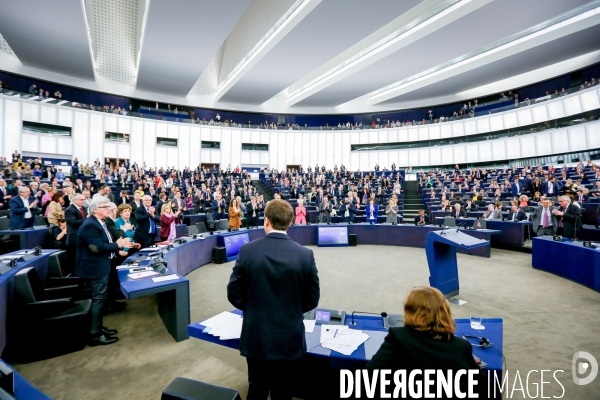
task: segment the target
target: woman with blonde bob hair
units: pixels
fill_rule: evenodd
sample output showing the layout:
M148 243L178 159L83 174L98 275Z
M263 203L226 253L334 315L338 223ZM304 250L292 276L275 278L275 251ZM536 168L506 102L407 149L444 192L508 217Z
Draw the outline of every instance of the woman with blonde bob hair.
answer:
M390 328L383 344L365 368L371 371L381 369L406 370L408 376L411 370L420 369L450 370L479 369L472 356L472 346L467 340L454 336L456 325L453 318L448 301L438 289L426 286L417 286L412 289L407 298L404 305L404 327Z

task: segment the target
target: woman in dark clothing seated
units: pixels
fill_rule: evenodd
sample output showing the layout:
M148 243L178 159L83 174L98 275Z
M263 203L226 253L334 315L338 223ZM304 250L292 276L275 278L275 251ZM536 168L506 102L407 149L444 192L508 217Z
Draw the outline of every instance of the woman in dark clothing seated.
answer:
M396 370L406 370L406 377L413 370L458 370L479 369L472 355L472 346L467 340L454 336L456 326L448 302L439 290L431 287L419 286L413 288L404 304L404 327L390 328L383 344L365 368L371 371L385 369ZM483 390L478 384L476 392ZM464 384L465 389L467 385L466 378Z
M56 248L64 250L66 249L67 229L67 225L65 219L58 219L58 225L52 226L52 240L56 241Z

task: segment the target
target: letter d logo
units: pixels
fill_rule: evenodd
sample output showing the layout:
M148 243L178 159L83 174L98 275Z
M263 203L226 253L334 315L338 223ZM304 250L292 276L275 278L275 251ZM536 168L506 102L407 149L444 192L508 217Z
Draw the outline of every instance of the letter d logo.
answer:
M572 359L572 377L575 384L580 385L586 385L592 382L596 377L598 373L598 363L594 356L586 352L580 351L575 353ZM584 374L588 370L591 365L591 369L589 375L585 378L579 378L577 374ZM588 361L586 362L580 362L577 366L577 360L582 358Z

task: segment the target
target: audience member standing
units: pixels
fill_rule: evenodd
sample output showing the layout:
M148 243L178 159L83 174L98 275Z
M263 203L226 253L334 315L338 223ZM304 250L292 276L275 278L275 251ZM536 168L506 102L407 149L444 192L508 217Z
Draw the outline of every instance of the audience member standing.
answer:
M34 223L34 212L37 208L38 201L32 196L29 187L25 186L21 186L18 190L19 195L11 198L9 202L9 207L11 212L11 216L9 220L9 227L15 229L24 229L33 227Z
M137 225L133 237L135 242L140 244L144 248L153 245L156 237L157 230L160 225L160 218L157 214L154 207L152 205L152 197L147 195L142 198L142 206L138 207L135 212L135 217Z

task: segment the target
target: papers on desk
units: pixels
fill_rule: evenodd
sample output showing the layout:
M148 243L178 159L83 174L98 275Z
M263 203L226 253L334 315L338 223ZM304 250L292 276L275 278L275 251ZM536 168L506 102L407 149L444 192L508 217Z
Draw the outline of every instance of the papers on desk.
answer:
M351 330L348 326L340 325L321 325L321 331L320 342L322 347L338 352L347 356L351 355L363 343L369 339L369 335L362 332L362 330Z
M305 332L308 333L312 333L314 330L316 322L316 320L303 320L303 321L305 328Z
M168 246L166 245L158 245L155 247L147 247L140 250L142 252L154 252L159 251Z
M121 265L116 267L116 270L120 270L131 269L135 267L139 266L139 263L132 263L134 264L125 265Z
M201 325L206 327L203 333L208 333L213 336L217 336L222 340L237 339L241 338L241 334L243 319L240 315L226 311L213 317L199 323Z
M159 277L152 278L153 282L157 283L160 282L179 279L179 277L175 274L169 274L171 275L167 275Z
M133 280L136 280L145 278L159 275L157 271L151 270L152 271L147 271L135 273L132 273L128 274L128 277Z

